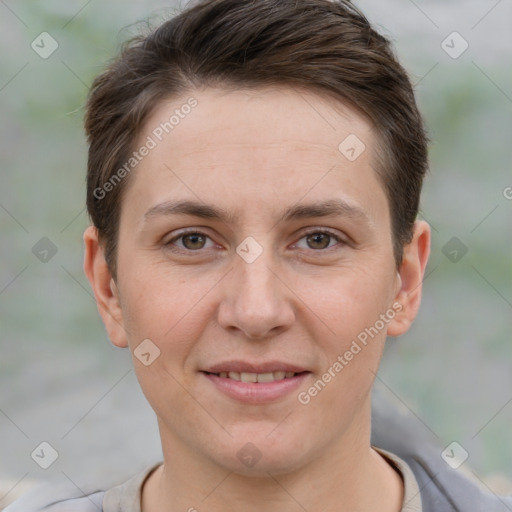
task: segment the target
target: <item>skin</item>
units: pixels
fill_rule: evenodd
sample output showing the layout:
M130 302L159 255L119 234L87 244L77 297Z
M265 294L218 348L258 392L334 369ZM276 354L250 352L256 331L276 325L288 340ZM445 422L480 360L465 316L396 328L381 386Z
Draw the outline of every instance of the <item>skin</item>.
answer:
M412 242L406 246L399 272L394 261L389 207L386 195L373 167L376 139L370 124L353 109L311 92L281 87L245 91L211 89L195 90L188 96L163 102L153 111L140 135L141 142L192 95L199 103L137 166L124 193L120 224L116 282L111 276L94 226L85 230L85 269L111 342L133 352L143 339L151 339L161 354L149 367L132 358L140 384L158 419L165 463L152 473L144 486L142 504L144 512L255 510L307 511L400 511L403 497L402 479L370 445L371 390L387 337L406 333L419 308L422 281L430 247L430 229L424 221L416 222ZM311 372L298 390L270 404L243 404L224 395L199 371L213 364L236 359L258 362L276 360L297 364ZM384 327L306 406L297 401L298 392L308 390L366 328L371 326L398 301L402 308ZM222 208L233 216L220 221L186 214L145 213L156 205L178 200L189 200ZM297 205L340 199L353 208L338 215L280 220L285 211ZM337 146L351 133L364 142L366 149L353 163L340 153ZM264 250L254 262L246 263L235 250L250 235ZM248 441L255 445L262 458L252 467L245 466L236 455ZM203 234L205 238L179 238L184 227ZM328 229L336 236L306 236Z

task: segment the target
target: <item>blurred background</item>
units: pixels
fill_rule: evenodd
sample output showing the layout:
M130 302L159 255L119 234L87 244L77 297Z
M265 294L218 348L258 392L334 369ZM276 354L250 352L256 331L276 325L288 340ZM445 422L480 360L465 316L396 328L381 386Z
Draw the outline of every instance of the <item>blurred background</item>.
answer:
M138 21L160 22L181 6L176 2L159 0L129 1L0 0L0 156L1 162L0 213L0 508L23 490L52 476L65 477L79 487L106 487L129 477L161 457L155 417L138 388L128 352L111 347L98 315L92 294L82 270L82 233L88 222L85 207L86 146L82 128L83 108L88 86L124 41L139 31ZM431 172L425 184L421 214L432 226L433 244L420 314L412 329L400 339L390 339L375 386L399 407L413 412L438 439L441 449L456 441L469 454L463 468L496 492L512 479L512 89L512 2L491 0L362 0L355 2L384 34L393 40L400 59L411 75L431 136ZM35 463L41 442L49 442L59 457L47 470Z

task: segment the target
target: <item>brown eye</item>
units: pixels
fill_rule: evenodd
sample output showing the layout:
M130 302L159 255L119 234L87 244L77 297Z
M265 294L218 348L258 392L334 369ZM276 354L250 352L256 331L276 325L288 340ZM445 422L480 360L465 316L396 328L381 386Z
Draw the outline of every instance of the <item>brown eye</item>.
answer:
M184 247L191 250L195 250L202 249L205 245L207 237L199 233L192 233L190 234L184 235L181 237L182 241Z
M204 251L215 248L215 244L211 237L200 231L188 230L190 231L183 231L172 238L162 243L168 250L182 254L188 254L190 257L194 252L198 255L204 254Z
M307 242L309 247L313 249L324 249L328 247L330 243L332 237L328 234L319 232L320 233L314 233L307 236Z
M295 245L295 247L304 250L313 250L318 252L327 253L332 250L342 249L346 244L345 239L339 235L326 229L321 229L314 231L310 231L309 233L305 233Z

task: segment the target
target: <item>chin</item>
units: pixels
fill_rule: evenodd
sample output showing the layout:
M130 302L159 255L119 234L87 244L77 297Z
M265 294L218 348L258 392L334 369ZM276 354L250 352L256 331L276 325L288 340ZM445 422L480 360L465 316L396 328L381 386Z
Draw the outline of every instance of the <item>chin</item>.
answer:
M284 431L281 436L273 438L267 434L273 429L262 428L260 424L255 434L254 429L240 429L236 436L230 439L229 444L221 446L222 453L209 454L216 464L223 467L228 471L245 476L268 478L269 475L289 474L307 464L307 449L304 445L304 436L298 436L297 429L293 429L294 436Z

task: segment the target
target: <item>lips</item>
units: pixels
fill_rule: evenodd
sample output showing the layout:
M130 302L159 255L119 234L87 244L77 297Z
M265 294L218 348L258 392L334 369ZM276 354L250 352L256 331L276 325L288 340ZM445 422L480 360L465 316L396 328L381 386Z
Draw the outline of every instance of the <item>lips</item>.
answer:
M266 383L293 377L298 374L295 372L287 372L283 370L272 372L259 373L249 372L236 372L232 371L228 372L211 373L222 378L227 378L238 381L250 383Z
M217 389L231 398L241 402L257 404L267 403L282 399L297 389L311 373L303 367L284 362L276 361L261 363L252 363L241 361L230 361L214 365L201 372Z

